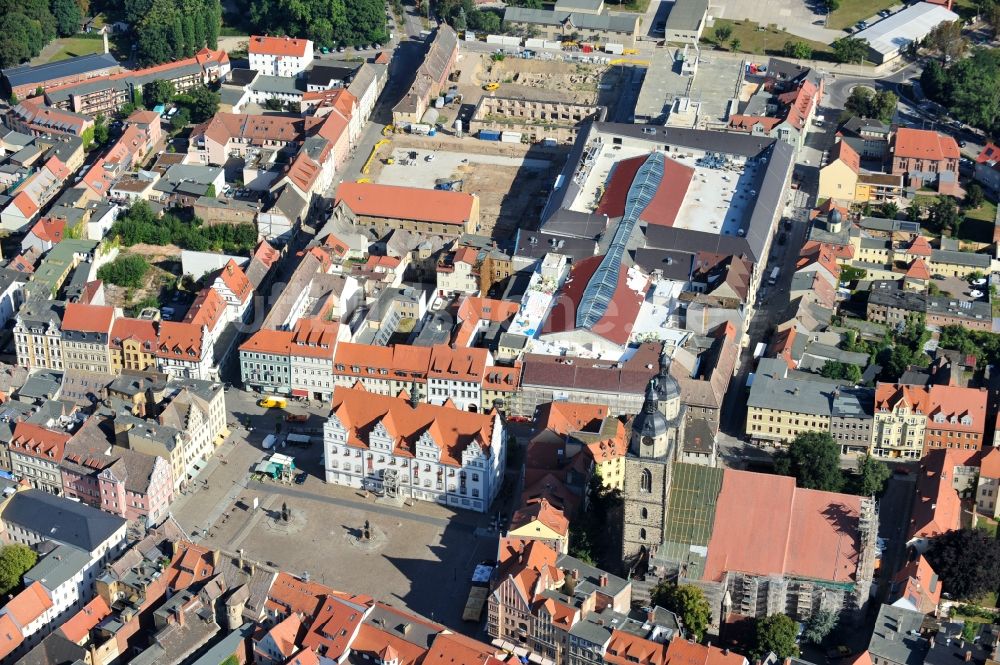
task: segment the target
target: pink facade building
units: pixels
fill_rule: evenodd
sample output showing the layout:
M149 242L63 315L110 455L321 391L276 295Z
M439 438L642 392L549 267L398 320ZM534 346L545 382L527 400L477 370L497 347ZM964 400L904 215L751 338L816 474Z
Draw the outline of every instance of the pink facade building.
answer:
M76 499L129 520L146 520L147 524L157 524L167 515L173 496L173 474L169 463L161 457L113 445L109 439L110 420L93 417L68 441L61 466L63 492L66 497Z

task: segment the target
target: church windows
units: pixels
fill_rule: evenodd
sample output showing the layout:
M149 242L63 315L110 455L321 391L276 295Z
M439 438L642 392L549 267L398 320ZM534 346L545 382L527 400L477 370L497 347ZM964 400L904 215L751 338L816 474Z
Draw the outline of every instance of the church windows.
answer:
M652 475L649 469L643 469L640 479L640 490L648 493L652 491Z
M641 527L639 534L640 540L641 540L645 541L647 537L646 529L642 528Z
M641 518L645 520L646 519L648 519L648 512L647 508L643 507L642 507L640 511Z

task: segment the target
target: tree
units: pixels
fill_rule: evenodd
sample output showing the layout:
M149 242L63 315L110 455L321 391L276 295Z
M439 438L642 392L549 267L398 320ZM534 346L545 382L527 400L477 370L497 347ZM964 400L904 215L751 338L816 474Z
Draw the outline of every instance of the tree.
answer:
M32 26L31 21L23 14L19 12L13 12L0 17L0 34L4 35L0 42L0 67L4 68L14 66L35 56L39 52L34 49L34 42L40 40L40 32L36 26Z
M205 38L207 47L214 50L218 48L218 37L221 24L221 18L222 14L221 7L219 0L208 0L208 6L205 15L205 30L206 34Z
M729 43L732 51L735 52L739 51L741 44L741 40L738 38L732 38Z
M181 108L170 120L171 128L175 131L180 131L182 130L191 123L191 112L186 108Z
M778 474L796 477L798 487L836 492L840 490L844 482L839 463L840 447L827 432L810 431L801 433L792 441L787 450L780 453L775 457L775 469Z
M754 660L758 660L772 652L776 654L779 660L798 656L799 649L796 643L797 626L794 620L783 614L776 614L758 618L755 622L755 643L751 653Z
M889 201L882 203L879 210L883 218L888 219L896 219L899 213L899 208L897 204L891 201Z
M872 107L873 91L869 88L861 85L854 87L845 103L845 110L850 112L855 115L862 117L871 117L870 114Z
M898 103L898 98L893 92L885 90L879 90L872 99L871 117L877 118L885 122L889 122L895 113Z
M939 232L950 231L952 236L956 235L962 220L958 210L957 206L951 197L945 196L939 196L930 209L929 222L932 227Z
M284 109L284 102L276 97L270 97L265 100L264 105L267 110L274 111L280 111Z
M826 5L829 13L837 11L840 7L840 0L826 0Z
M0 547L0 594L6 595L21 584L23 575L34 566L37 561L37 554L30 548L22 544L13 544Z
M732 28L728 25L724 24L716 27L714 30L714 34L716 42L721 45L729 41L732 34Z
M801 41L786 41L783 48L783 54L787 57L802 59L811 59L813 56L813 50L808 43Z
M101 267L98 271L98 278L115 285L123 287L139 288L144 285L144 278L150 267L146 259L140 255L132 254L121 254L113 261Z
M217 113L219 105L220 99L219 93L215 92L204 86L198 86L187 93L190 99L188 108L190 112L192 121L197 122L203 122L211 118Z
M142 89L143 101L147 108L152 108L158 105L167 103L176 95L176 89L175 85L172 81L164 80L155 80L144 85Z
M859 39L848 37L844 37L833 42L834 57L838 62L847 63L862 62L867 54L867 43Z
M925 47L941 55L947 61L960 57L968 49L968 43L962 35L963 26L961 21L942 22L930 31L924 41Z
M980 207L983 203L985 199L984 192L981 186L977 183L971 183L967 188L964 203L968 209L975 209Z
M103 114L98 114L95 119L93 137L95 145L101 146L105 145L109 141L110 135L110 131Z
M918 222L921 220L923 212L921 207L918 202L914 199L907 208L907 218L909 221Z
M818 645L828 636L836 626L839 619L839 615L833 612L826 610L819 610L812 615L807 623L802 636L808 642Z
M859 458L857 467L858 477L858 494L862 496L881 496L885 489L886 484L892 472L885 463L868 455Z
M195 39L194 21L192 14L188 13L182 17L182 32L184 39L184 43L183 52L185 57L189 57L193 56L196 50L200 48L201 44L196 44Z
M711 608L702 590L694 585L678 585L664 580L658 583L651 591L651 600L654 605L660 606L673 612L679 616L684 627L697 641L701 641L711 620Z
M844 380L852 384L856 384L861 383L862 373L859 367L853 364L836 361L826 361L820 372L821 376L832 379Z
M55 20L57 33L61 36L69 36L75 34L79 31L82 18L80 6L76 0L52 0L51 5L51 10Z
M942 581L944 589L957 599L971 599L988 592L995 592L1000 584L1000 540L980 530L965 528L947 532L934 538L926 554L927 559Z

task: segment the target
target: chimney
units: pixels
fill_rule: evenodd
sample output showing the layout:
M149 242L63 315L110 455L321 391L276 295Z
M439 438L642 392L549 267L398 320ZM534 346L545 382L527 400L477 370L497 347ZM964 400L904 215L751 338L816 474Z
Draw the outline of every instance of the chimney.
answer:
M106 25L102 30L103 47L105 55L109 53L109 48L108 29Z
M971 650L966 650L964 653L964 661L967 662L971 662L972 658L972 654Z
M181 607L177 607L174 612L177 625L183 627L186 621L185 617L185 613Z
M608 583L608 577L607 573L602 573L599 578L599 585L602 587L607 587Z
M646 617L647 621L651 623L655 621L655 608L651 607L647 608Z
M722 652L723 656L728 656L729 654L729 649L727 648L723 648Z
M570 571L571 576L574 581L579 580L579 570L575 568Z

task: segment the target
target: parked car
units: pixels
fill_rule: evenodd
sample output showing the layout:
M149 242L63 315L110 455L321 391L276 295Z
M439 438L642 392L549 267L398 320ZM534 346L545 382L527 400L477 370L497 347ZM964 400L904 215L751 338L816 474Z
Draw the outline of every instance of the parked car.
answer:
M307 422L309 416L305 414L287 414L285 418L286 422Z
M296 475L294 479L295 484L300 485L305 483L307 477L307 473L303 472Z

